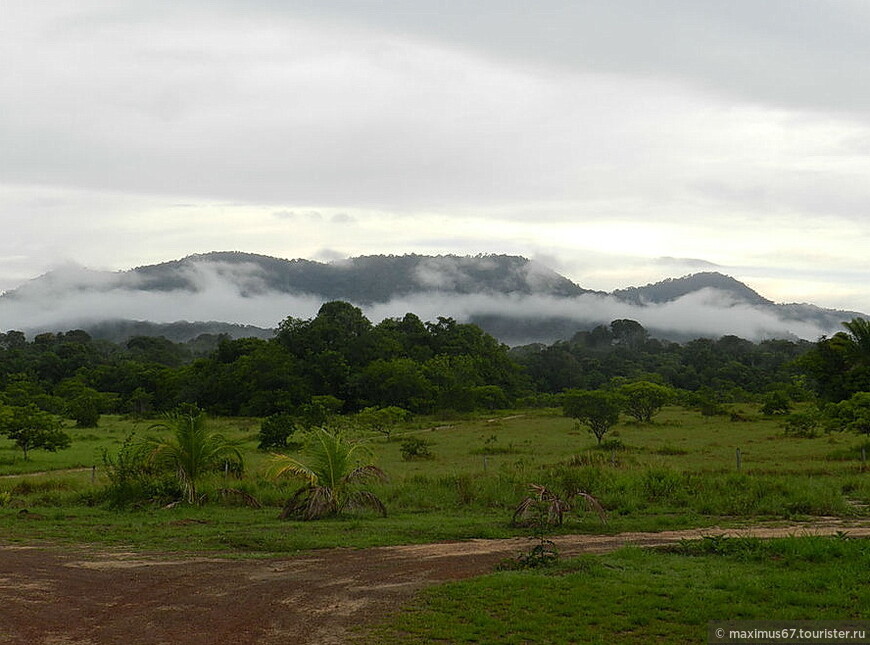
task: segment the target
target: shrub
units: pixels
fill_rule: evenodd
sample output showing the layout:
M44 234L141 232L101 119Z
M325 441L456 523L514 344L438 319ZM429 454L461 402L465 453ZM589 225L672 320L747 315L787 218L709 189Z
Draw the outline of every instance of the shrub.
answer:
M791 413L786 419L784 425L784 433L788 436L803 438L813 438L818 436L822 421L822 417L820 413L815 410L804 412L799 412Z
M118 453L113 457L104 450L103 457L104 468L109 481L104 494L105 500L111 508L122 508L148 501L173 501L181 495L181 489L174 477L169 474L160 475L148 462L148 450L145 444L134 441L134 436L131 432L125 439Z
M411 437L402 441L400 448L402 459L407 461L429 459L434 458L429 448L430 444L428 441L415 437Z
M791 408L791 402L787 393L781 390L777 390L768 393L764 396L763 403L761 410L764 415L783 415L788 413Z
M356 419L359 423L371 430L382 434L389 441L393 431L398 424L408 421L412 415L411 411L395 406L388 406L383 408L375 407L369 407L365 408L358 413Z
M258 437L259 440L258 449L263 450L267 450L275 448L286 448L288 444L288 440L293 433L297 430L296 419L292 416L288 414L274 414L263 420Z
M596 449L603 451L622 451L627 450L627 446L623 443L621 439L617 438L611 438L603 441L596 446Z

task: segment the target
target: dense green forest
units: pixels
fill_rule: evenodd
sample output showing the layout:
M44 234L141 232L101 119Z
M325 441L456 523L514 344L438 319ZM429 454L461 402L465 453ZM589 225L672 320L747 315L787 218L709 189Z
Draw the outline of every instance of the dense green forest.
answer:
M770 340L754 343L731 335L679 344L655 339L636 321L620 320L577 334L569 341L509 348L475 326L444 317L427 323L411 313L372 324L359 309L343 301L326 302L313 319L286 318L270 340L206 335L186 343L175 343L160 337L134 337L122 344L92 339L84 330L40 334L30 340L15 330L0 335L0 397L6 406L29 406L72 419L82 426L95 424L102 412L146 416L190 403L215 415L263 417L280 413L297 414L313 403L340 413L393 406L418 414L561 404L558 395L567 390L609 389L640 380L665 386L684 403L706 404L777 399L787 401L814 398L833 404L870 388L870 331L865 321L848 322L843 332L817 342Z

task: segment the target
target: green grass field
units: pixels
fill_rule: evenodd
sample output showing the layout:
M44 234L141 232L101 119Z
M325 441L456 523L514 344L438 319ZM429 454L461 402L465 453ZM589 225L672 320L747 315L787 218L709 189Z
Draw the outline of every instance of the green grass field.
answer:
M422 593L417 602L358 639L360 643L395 645L418 643L501 643L509 644L622 643L706 643L709 620L832 620L865 619L870 615L870 546L869 541L832 538L788 538L765 541L753 539L708 538L667 549L624 548L611 554L574 558L545 571L503 572L433 588Z
M788 521L822 516L857 517L866 513L870 489L860 458L859 436L837 433L812 439L785 438L778 419L763 418L753 409L740 410L749 421L731 421L726 417L702 417L696 412L674 407L664 410L652 425L622 423L604 438L610 449L599 450L593 437L554 410L509 412L496 417L443 420L419 418L395 432L391 442L379 435L370 437L371 460L389 474L389 481L369 487L385 502L390 515L384 519L366 513L315 522L278 521L278 509L299 483L293 480L275 481L266 477L270 456L256 449L257 419L213 419L210 426L241 443L247 467L242 479L218 474L205 483L211 502L201 507L181 505L168 509L146 504L131 510L109 510L101 499L106 483L102 454L115 454L129 432L139 437L157 433L150 423L104 417L98 429L70 429L72 448L55 453L35 451L26 463L10 441L0 443L0 534L13 541L56 540L120 544L138 548L187 549L270 553L336 545L361 546L475 537L499 537L523 534L510 525L511 514L531 483L542 483L557 491L583 490L597 497L608 511L607 524L580 508L569 515L559 532L607 532L729 525L767 520ZM411 435L428 441L432 459L404 461L401 454L401 441ZM219 489L242 490L262 502L263 509L248 508L240 495L219 495ZM741 471L737 471L736 450L741 449Z
M257 450L257 419L212 419L211 427L240 442L247 468L241 478L219 472L202 483L209 502L201 506L141 504L117 511L107 507L104 451L114 456L132 431L138 438L159 432L146 423L105 416L97 429L70 429L72 448L56 453L34 452L26 463L11 442L0 442L0 540L8 544L84 544L140 550L207 552L232 557L260 557L334 546L358 547L528 535L530 530L511 526L512 513L532 482L546 485L556 491L582 490L598 497L608 514L606 523L580 506L567 515L563 526L545 529L550 533L597 533L812 521L823 518L865 521L870 510L870 483L861 456L862 437L837 433L810 439L785 437L779 420L760 416L756 409L744 405L738 422L673 407L663 411L652 425L622 423L606 436L603 450L588 433L554 410L520 410L486 418L416 419L396 431L392 440L370 435L371 460L389 474L389 481L369 486L388 506L386 519L366 512L310 522L278 520L279 508L300 482L271 480L266 474L271 456ZM360 643L594 643L703 642L708 621L740 618L821 619L867 618L870 613L870 546L868 540L802 537L768 541L711 538L662 550L623 549L613 553L560 561L552 568L503 572L432 588L421 594L414 605L360 635ZM405 461L400 446L409 436L427 441L433 458ZM262 508L247 507L244 496L221 489L240 491L260 501Z

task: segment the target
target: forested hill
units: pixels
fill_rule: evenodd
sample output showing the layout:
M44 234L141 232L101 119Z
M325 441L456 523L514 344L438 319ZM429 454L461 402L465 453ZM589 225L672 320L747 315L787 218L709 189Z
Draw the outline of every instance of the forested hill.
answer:
M301 259L288 260L241 252L215 252L188 257L177 261L136 268L131 272L139 281L139 288L149 290L198 290L197 274L191 268L202 264L225 265L227 276L239 277L248 274L256 278L243 285L244 293L251 294L269 292L317 295L327 300L345 300L364 305L387 302L394 298L425 291L439 291L460 294L544 294L557 297L570 297L589 292L554 271L520 256L500 255L459 256L389 255L362 256L341 261L325 263Z
M22 330L30 334L80 328L97 337L120 341L132 335L164 335L180 342L204 333L228 333L232 336L267 336L285 316L312 317L325 302L340 300L359 305L372 320L401 316L415 310L424 321L447 315L461 322L473 322L509 345L562 340L615 319L636 319L656 337L678 341L734 335L753 340L769 338L800 338L810 340L839 331L841 322L862 315L857 312L835 311L804 304L778 305L732 277L710 271L609 293L589 290L541 264L519 256L503 255L456 256L392 255L366 256L326 263L302 259L288 260L241 252L214 252L119 272L94 271L75 266L55 270L0 296L0 330Z
M613 296L640 305L670 302L703 289L714 289L722 293L731 295L736 301L765 306L774 305L772 301L765 298L746 285L731 277L717 272L702 272L679 278L671 278L641 287L631 287L615 290Z

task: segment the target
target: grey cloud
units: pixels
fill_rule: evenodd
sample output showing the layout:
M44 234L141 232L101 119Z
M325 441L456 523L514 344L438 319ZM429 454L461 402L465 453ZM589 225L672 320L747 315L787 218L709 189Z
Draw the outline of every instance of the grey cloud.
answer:
M768 311L742 304L736 304L723 293L710 290L704 290L662 305L638 307L604 295L587 295L566 299L538 296L513 297L481 295L453 295L423 294L368 308L365 312L374 320L401 315L405 311L413 311L425 319L433 319L440 315L449 315L460 320L468 320L477 315L495 315L540 320L553 317L577 321L577 330L623 318L636 320L648 328L664 330L683 336L714 337L731 334L754 340L775 337L797 337L814 340L821 335L832 331L811 323L785 320Z
M790 0L703 2L692 0L661 0L653 3L645 0L552 0L521 7L508 7L498 0L430 2L391 2L361 5L351 0L329 0L322 2L296 4L294 11L341 21L365 22L383 29L453 42L501 56L582 71L588 70L670 78L753 101L788 107L845 111L870 116L870 86L865 70L870 54L870 6L857 1Z

